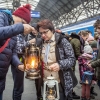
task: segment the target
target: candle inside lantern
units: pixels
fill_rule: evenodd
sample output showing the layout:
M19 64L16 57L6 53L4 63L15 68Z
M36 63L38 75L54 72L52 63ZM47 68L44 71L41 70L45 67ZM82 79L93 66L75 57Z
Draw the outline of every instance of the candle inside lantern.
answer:
M53 92L53 90L51 88L49 92L51 95Z

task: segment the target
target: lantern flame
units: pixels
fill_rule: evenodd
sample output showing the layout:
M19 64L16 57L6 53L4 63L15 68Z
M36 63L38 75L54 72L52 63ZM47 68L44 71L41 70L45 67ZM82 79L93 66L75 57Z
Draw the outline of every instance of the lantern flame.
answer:
M32 68L34 68L35 62L33 59L31 64L32 66Z
M50 92L51 95L53 92L53 90L51 88L49 92Z

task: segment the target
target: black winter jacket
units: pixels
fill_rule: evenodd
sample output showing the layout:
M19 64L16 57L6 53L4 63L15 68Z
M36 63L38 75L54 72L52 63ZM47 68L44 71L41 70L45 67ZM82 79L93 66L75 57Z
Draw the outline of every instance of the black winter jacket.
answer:
M71 69L73 65L74 65L76 60L75 58L73 49L71 45L68 41L63 35L56 33L55 34L56 46L55 51L56 49L56 57L58 64L59 62L60 68L59 75L61 84L65 92L65 95L68 96L69 92L71 92L74 86L75 87L77 84L77 80L74 74Z

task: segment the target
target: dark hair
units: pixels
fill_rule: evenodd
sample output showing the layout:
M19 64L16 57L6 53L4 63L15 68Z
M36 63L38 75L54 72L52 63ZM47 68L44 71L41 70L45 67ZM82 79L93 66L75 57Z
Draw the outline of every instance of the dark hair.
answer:
M40 21L37 23L37 31L38 29L38 32L40 27L44 29L48 29L54 32L52 33L56 32L55 31L54 27L52 23L49 19L45 19Z
M75 38L80 39L79 35L74 32L73 31L70 35L71 38Z
M37 23L32 23L31 26L35 28L37 31Z
M99 19L94 23L94 27L97 29L98 26L100 26L100 20Z

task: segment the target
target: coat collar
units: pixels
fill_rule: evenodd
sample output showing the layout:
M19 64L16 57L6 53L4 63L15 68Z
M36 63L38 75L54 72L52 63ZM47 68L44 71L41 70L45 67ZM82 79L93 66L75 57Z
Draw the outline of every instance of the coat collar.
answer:
M55 40L57 44L60 40L61 34L59 33L55 33Z

